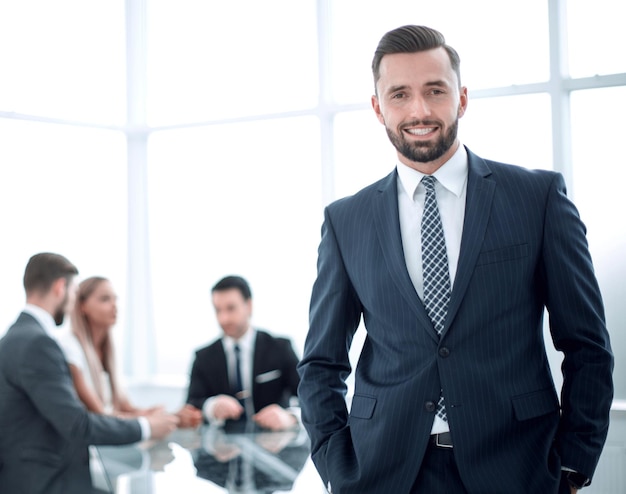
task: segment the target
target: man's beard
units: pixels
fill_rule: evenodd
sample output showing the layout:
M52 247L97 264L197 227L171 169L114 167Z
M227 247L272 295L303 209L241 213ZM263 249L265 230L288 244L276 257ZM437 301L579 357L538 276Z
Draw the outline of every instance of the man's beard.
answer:
M69 295L66 293L64 300L62 301L56 309L53 315L54 321L57 326L61 326L63 324L67 305L69 300Z
M397 134L385 126L387 134L391 142L400 154L411 161L421 163L425 163L432 162L442 157L452 146L456 139L458 131L458 117L445 134L441 135L435 142L425 142L421 141L415 142L410 142L405 138L403 133ZM433 123L425 121L423 122L413 122L410 126L421 125L427 126Z

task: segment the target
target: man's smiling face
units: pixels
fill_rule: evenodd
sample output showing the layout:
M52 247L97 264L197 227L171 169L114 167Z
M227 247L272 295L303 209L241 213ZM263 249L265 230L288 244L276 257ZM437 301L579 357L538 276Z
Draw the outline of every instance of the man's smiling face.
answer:
M447 52L442 47L436 49L413 53L403 53L384 55L380 65L380 76L377 82L377 94L372 97L372 105L380 122L385 126L388 135L397 152L401 162L424 173L431 174L451 157L458 147L457 133L458 127L458 120L464 113L467 106L467 89L459 87L457 76L452 68Z

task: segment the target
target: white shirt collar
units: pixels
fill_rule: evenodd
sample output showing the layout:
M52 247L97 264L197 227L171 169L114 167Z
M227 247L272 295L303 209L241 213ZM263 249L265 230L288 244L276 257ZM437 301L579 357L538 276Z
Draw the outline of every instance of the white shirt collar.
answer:
M455 154L433 174L437 179L440 184L458 197L463 193L464 185L467 178L468 168L468 158L464 145L460 144ZM398 176L402 187L410 198L414 198L416 189L424 176L424 174L402 163L398 163L397 168Z
M23 312L27 313L36 319L46 332L46 333L52 337L55 337L57 326L52 316L49 312L42 308L36 305L30 304L26 304L23 310Z
M223 337L223 343L226 349L229 351L233 350L235 344L238 344L243 353L244 352L252 348L255 339L256 331L253 327L249 327L242 337L238 340L233 339L232 337L225 335Z

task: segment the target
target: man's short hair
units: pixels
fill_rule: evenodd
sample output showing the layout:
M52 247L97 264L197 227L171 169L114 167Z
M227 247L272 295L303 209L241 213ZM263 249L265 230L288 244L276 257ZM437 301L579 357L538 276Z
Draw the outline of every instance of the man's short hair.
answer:
M222 291L233 289L237 289L242 295L245 301L251 299L252 295L251 290L246 280L239 276L231 275L223 278L219 281L212 287L211 292Z
M62 277L69 280L78 274L78 269L67 259L59 254L51 253L40 253L32 256L29 260L25 269L23 282L26 293L38 292L43 293L47 293L50 289L55 281Z
M401 53L413 53L425 51L441 47L445 49L450 60L451 66L457 76L459 87L461 87L460 58L456 50L447 44L443 35L439 31L425 26L411 25L405 25L388 32L382 37L376 49L372 62L372 69L375 88L380 76L380 66L382 59L385 55Z

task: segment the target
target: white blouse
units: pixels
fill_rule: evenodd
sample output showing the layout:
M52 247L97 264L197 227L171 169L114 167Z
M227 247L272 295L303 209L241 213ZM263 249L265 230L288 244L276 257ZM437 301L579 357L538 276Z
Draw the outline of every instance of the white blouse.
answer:
M87 386L96 394L96 388L94 384L84 351L78 339L71 331L67 330L57 336L57 340L64 353L67 362L77 367L82 373ZM112 398L112 394L109 376L107 372L103 370L101 374L101 385L104 396L103 402L105 413L110 413L113 409Z

